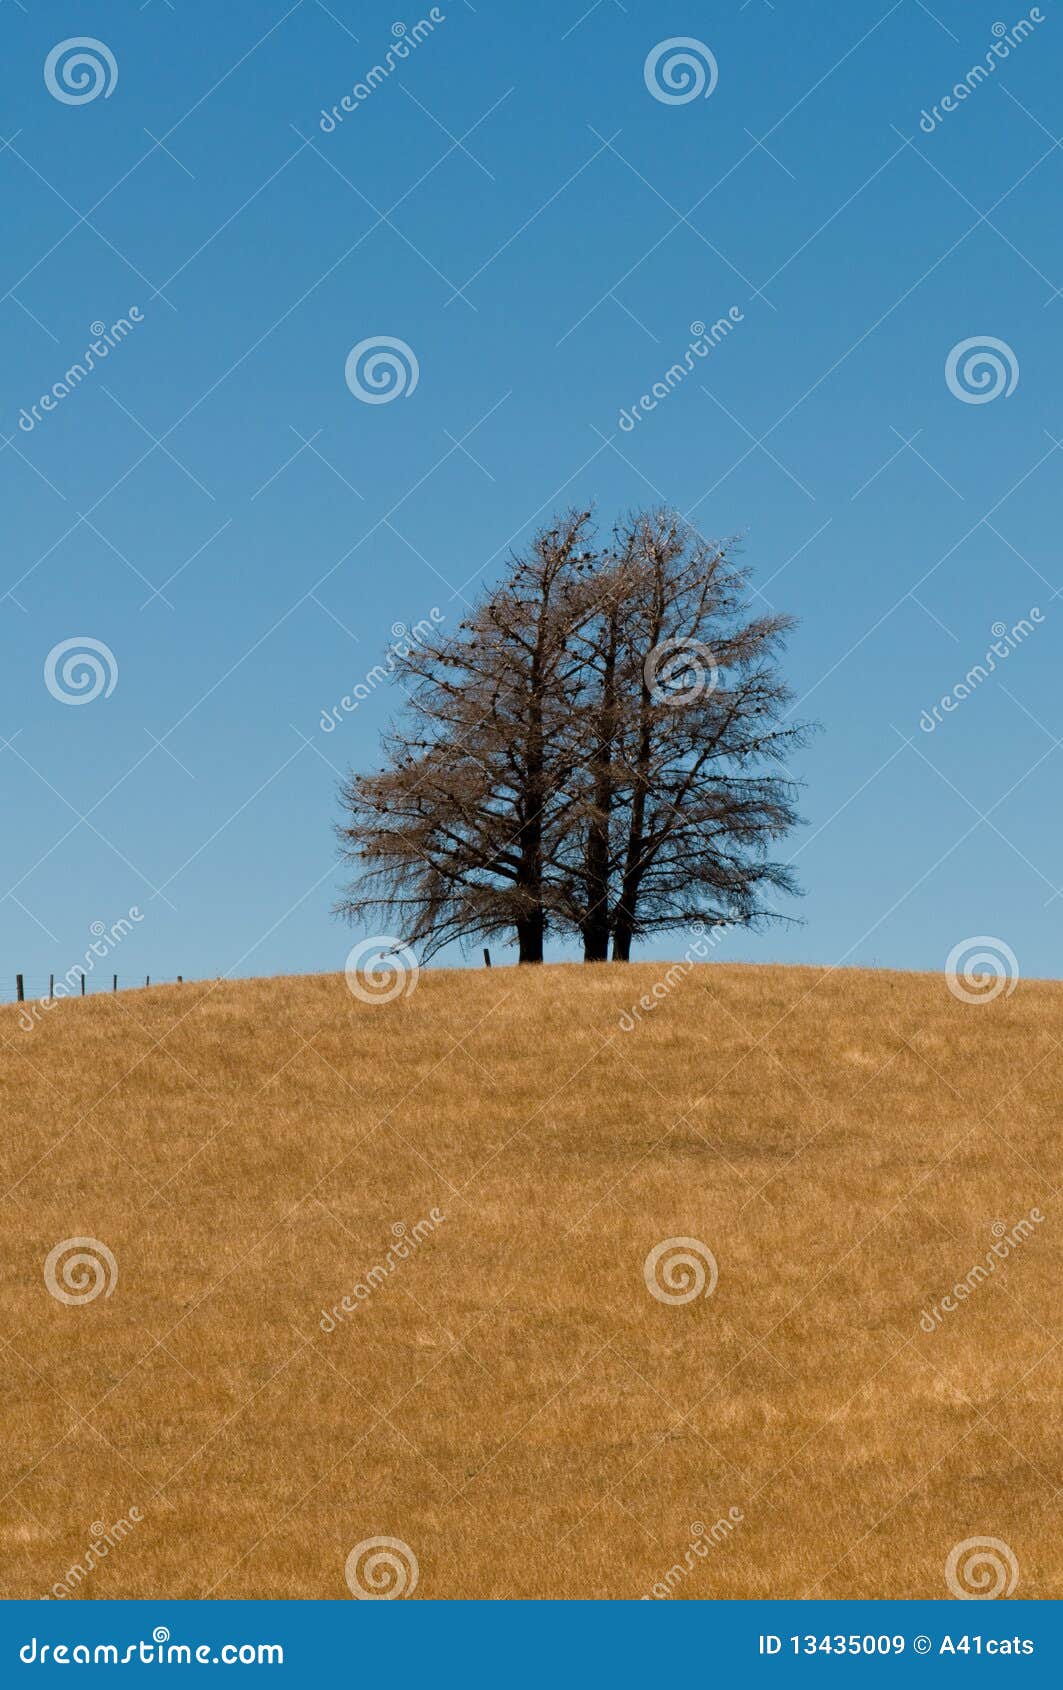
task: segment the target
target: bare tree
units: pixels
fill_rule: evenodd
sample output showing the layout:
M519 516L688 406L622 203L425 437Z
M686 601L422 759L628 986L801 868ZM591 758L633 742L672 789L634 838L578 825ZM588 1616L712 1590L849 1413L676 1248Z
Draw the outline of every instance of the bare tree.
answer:
M791 698L777 666L789 619L749 615L747 575L733 561L731 545L709 545L673 512L658 510L632 516L605 551L592 549L589 512L573 512L539 536L453 637L409 651L399 662L411 723L387 735L385 769L344 783L341 846L359 873L339 908L353 920L384 914L431 954L449 940L515 934L520 961L541 962L547 932L579 934L588 961L628 960L636 940L699 920L738 926L778 918L773 895L797 890L790 870L770 857L770 847L796 823L796 789L783 764L808 734L786 716Z
M582 730L584 750L580 763L582 801L574 808L570 838L563 843L562 859L572 861L573 847L577 870L561 876L569 925L577 929L582 937L585 962L604 961L608 958L612 907L611 880L615 869L616 814L625 786L621 729L624 711L623 628L627 579L621 560L611 553L597 559L593 614L586 619L578 633L586 678Z
M628 960L634 939L699 920L728 925L752 925L775 916L774 904L764 902L763 893L797 891L792 872L768 857L768 847L796 824L796 785L779 768L806 741L809 729L786 719L792 696L777 667L778 653L793 622L785 616L749 617L747 575L732 562L733 546L708 544L673 512L660 510L634 517L623 534L622 692L627 706L620 731L625 824L611 924L614 960Z
M584 707L583 801L573 812L574 826L563 848L569 926L582 936L585 961L605 960L611 938L613 960L628 960L635 939L697 920L738 926L778 918L772 894L796 891L791 873L768 857L768 846L796 823L796 785L780 772L781 760L805 741L808 729L785 720L790 696L775 663L790 622L783 617L751 618L747 606L747 577L732 560L732 545L709 545L673 512L659 510L635 515L616 533L614 546L600 555L596 575L596 614L577 634L590 680Z
M349 920L382 917L398 921L404 938L432 954L450 940L515 934L521 962L540 962L557 901L547 870L570 823L583 679L574 633L590 612L590 513L572 512L537 536L524 556L513 558L508 579L480 605L454 636L409 649L398 660L399 679L407 687L409 725L393 729L385 739L386 767L378 774L349 776L340 793L346 815L338 830L343 855L360 872L338 908Z

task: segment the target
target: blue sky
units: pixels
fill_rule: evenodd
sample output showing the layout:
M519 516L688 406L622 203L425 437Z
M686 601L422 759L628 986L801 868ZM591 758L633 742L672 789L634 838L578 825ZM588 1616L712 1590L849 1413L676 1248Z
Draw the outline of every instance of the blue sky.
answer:
M999 935L1029 975L1059 975L1063 910L1058 791L1060 376L1063 152L1056 137L1062 25L1047 0L1030 35L928 134L919 121L1026 12L951 0L851 0L847 6L543 4L525 8L447 0L440 21L330 134L318 122L427 12L337 0L42 4L9 0L0 11L5 64L2 498L6 518L0 711L5 826L0 841L0 968L37 977L79 961L95 923L144 912L112 965L127 976L336 970L354 937L328 913L341 883L331 831L341 770L370 765L397 693L381 687L327 736L319 720L381 658L396 626L439 612L452 620L538 522L566 503L596 502L605 523L636 502L673 502L710 535L745 534L745 557L766 600L801 619L787 659L800 710L825 730L796 763L808 825L789 844L806 890L799 929L726 939L727 958L937 968L966 935ZM404 340L417 359L417 387L386 404L359 403L343 379L350 348L378 335ZM74 105L53 97L42 72L52 47L79 35L103 40L118 70L110 92ZM106 645L118 669L111 693L72 707L45 685L44 661L59 643L85 635ZM676 36L700 40L719 66L712 96L668 104L646 86L646 55ZM985 336L1004 343L1015 390L982 404L958 399L944 375L950 349ZM713 322L734 306L742 317L699 370L628 433L618 417L687 351L693 322ZM84 352L94 331L135 308L143 320L31 430L18 420ZM919 721L1033 607L1043 619L931 734ZM680 955L681 934L641 954Z

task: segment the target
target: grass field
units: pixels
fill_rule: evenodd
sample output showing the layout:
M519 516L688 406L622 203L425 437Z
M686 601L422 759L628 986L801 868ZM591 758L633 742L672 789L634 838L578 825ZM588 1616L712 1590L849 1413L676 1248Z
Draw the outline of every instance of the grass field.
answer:
M397 1540L395 1568L369 1559L350 1576L427 1597L942 1597L948 1553L972 1537L1000 1539L1015 1561L1018 1597L1063 1595L1058 1407L1063 1386L1059 1328L1063 984L1025 982L989 1003L958 1002L940 975L713 965L678 971L654 1008L624 1032L620 1018L664 977L666 964L425 973L408 996L372 1006L354 999L341 975L169 987L60 1003L22 1032L15 1007L0 1010L4 1238L0 1290L5 1435L0 1453L3 1595L347 1598L350 1551L379 1536ZM85 1236L106 1246L97 1281L60 1260L45 1279L56 1244ZM707 1296L690 1270L644 1267L657 1244L693 1239ZM1014 1242L969 1281L1003 1231Z

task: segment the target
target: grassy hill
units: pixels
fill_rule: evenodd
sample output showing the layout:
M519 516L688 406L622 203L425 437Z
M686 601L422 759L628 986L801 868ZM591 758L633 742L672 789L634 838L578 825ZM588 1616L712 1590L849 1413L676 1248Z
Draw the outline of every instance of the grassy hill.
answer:
M82 1597L345 1597L351 1549L387 1536L418 1596L944 1597L948 1552L973 1536L1004 1540L1019 1567L1018 1596L1060 1596L1057 1415L1063 1380L1059 1320L1063 985L1029 982L987 1004L959 1003L939 975L730 966L641 965L425 973L410 996L371 1006L352 998L342 975L169 987L61 1003L22 1032L15 1007L0 1010L3 1238L0 1290L5 1438L0 1454L3 1596L43 1596L87 1560L64 1589ZM60 1256L48 1273L73 1304L49 1292L44 1265L57 1243L86 1236L106 1246L97 1281ZM670 1265L674 1244L646 1267L655 1246L690 1239L698 1269ZM657 985L656 1008L628 1014Z

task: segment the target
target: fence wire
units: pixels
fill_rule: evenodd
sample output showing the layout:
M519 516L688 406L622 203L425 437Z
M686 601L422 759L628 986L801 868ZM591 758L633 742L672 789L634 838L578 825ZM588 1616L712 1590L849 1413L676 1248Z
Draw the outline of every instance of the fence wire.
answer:
M157 986L183 983L183 976L117 976L117 986L114 974L93 973L84 975L84 993L82 993L82 978L79 971L73 970L60 974L22 974L23 994L25 1001L36 1001L54 996L57 1000L133 990L142 990ZM0 979L0 1003L11 1003L19 1001L17 972Z

